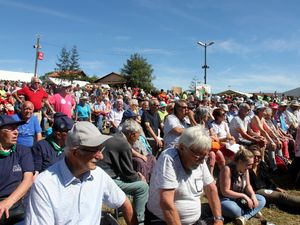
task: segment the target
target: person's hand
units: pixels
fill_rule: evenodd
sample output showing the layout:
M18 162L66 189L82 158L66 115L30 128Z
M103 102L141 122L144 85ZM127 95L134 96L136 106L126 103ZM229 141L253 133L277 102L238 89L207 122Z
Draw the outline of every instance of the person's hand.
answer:
M9 217L9 210L12 205L11 205L7 199L6 199L2 201L0 201L0 219L4 213L7 220Z
M287 191L285 190L277 187L276 190L282 193L285 193L286 195Z
M139 172L138 173L139 178L140 176L140 180L146 182L146 180L144 176Z
M140 155L140 158L145 162L147 162L147 157L144 155Z
M255 194L251 196L251 199L253 203L253 208L254 208L258 207L259 203L257 199Z
M271 143L272 149L276 150L277 146L275 142L272 141Z
M254 203L252 199L251 199L247 196L246 196L243 198L247 201L249 209L253 209L254 207Z
M160 148L164 147L163 146L162 140L158 138L157 137L156 142L157 146Z

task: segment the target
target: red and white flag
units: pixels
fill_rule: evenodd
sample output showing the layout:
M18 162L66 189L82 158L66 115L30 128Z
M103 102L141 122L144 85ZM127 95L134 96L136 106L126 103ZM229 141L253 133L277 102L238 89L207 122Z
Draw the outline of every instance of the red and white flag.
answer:
M44 58L44 53L42 52L38 52L38 60L43 60Z

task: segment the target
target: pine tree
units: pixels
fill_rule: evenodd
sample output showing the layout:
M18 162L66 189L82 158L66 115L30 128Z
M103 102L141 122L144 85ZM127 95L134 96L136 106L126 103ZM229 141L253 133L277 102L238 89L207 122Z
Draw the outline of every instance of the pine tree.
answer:
M127 60L127 64L124 64L123 68L121 69L121 73L125 78L127 81L127 86L132 87L136 87L141 88L148 92L149 92L154 89L153 88L152 80L154 79L152 66L148 63L146 59L141 56L137 53L135 53Z
M58 62L56 64L57 67L56 70L61 71L66 71L70 70L70 58L69 60L70 55L69 51L67 51L66 47L63 47L59 56L58 57Z
M70 54L70 65L69 70L76 71L82 70L80 69L79 60L79 56L78 51L76 46L74 45L69 54Z

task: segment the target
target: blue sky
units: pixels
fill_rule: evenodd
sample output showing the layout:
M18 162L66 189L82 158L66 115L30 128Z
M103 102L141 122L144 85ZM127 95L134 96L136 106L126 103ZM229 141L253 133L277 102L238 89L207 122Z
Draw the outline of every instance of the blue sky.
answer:
M153 66L155 78L154 85L158 88L169 89L173 86L180 86L187 90L193 78L203 83L204 48L196 44L198 41L207 42L213 41L216 43L207 48L207 63L210 67L207 71L207 83L211 86L214 93L228 89L250 92L283 92L300 86L300 6L299 1L259 0L244 1L240 0L209 0L205 1L193 0L76 0L54 0L48 1L26 0L0 0L0 70L34 72L35 44L37 34L41 34L41 44L45 57L44 61L39 61L38 74L42 75L55 69L58 56L63 46L70 50L76 44L80 55L80 66L89 76L96 75L100 77L114 71L118 73L132 53L139 53Z

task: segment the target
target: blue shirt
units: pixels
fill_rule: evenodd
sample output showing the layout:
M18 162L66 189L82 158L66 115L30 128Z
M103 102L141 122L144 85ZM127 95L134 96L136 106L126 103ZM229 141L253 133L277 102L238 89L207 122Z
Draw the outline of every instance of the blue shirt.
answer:
M34 164L34 168L36 172L37 171L42 172L43 171L56 162L64 158L64 152L60 153L57 151L55 151L51 144L46 140L42 140L38 142L32 147L32 152Z
M17 142L17 144L20 144L30 148L33 146L35 139L35 135L42 132L38 119L35 115L32 115L30 119L24 125L20 125L18 128L18 133L19 131ZM18 121L22 120L20 115L19 114L15 114L11 116L14 120Z
M23 173L26 172L32 172L34 171L32 155L30 150L26 147L21 145L17 145L16 150L17 151L13 152L8 156L4 157L0 156L0 197L5 197L10 195L18 186L22 181L23 179Z
M80 104L77 104L75 109L75 113L77 113L79 119L80 118L89 118L89 114L90 116L91 110L89 104L85 104L84 106Z

